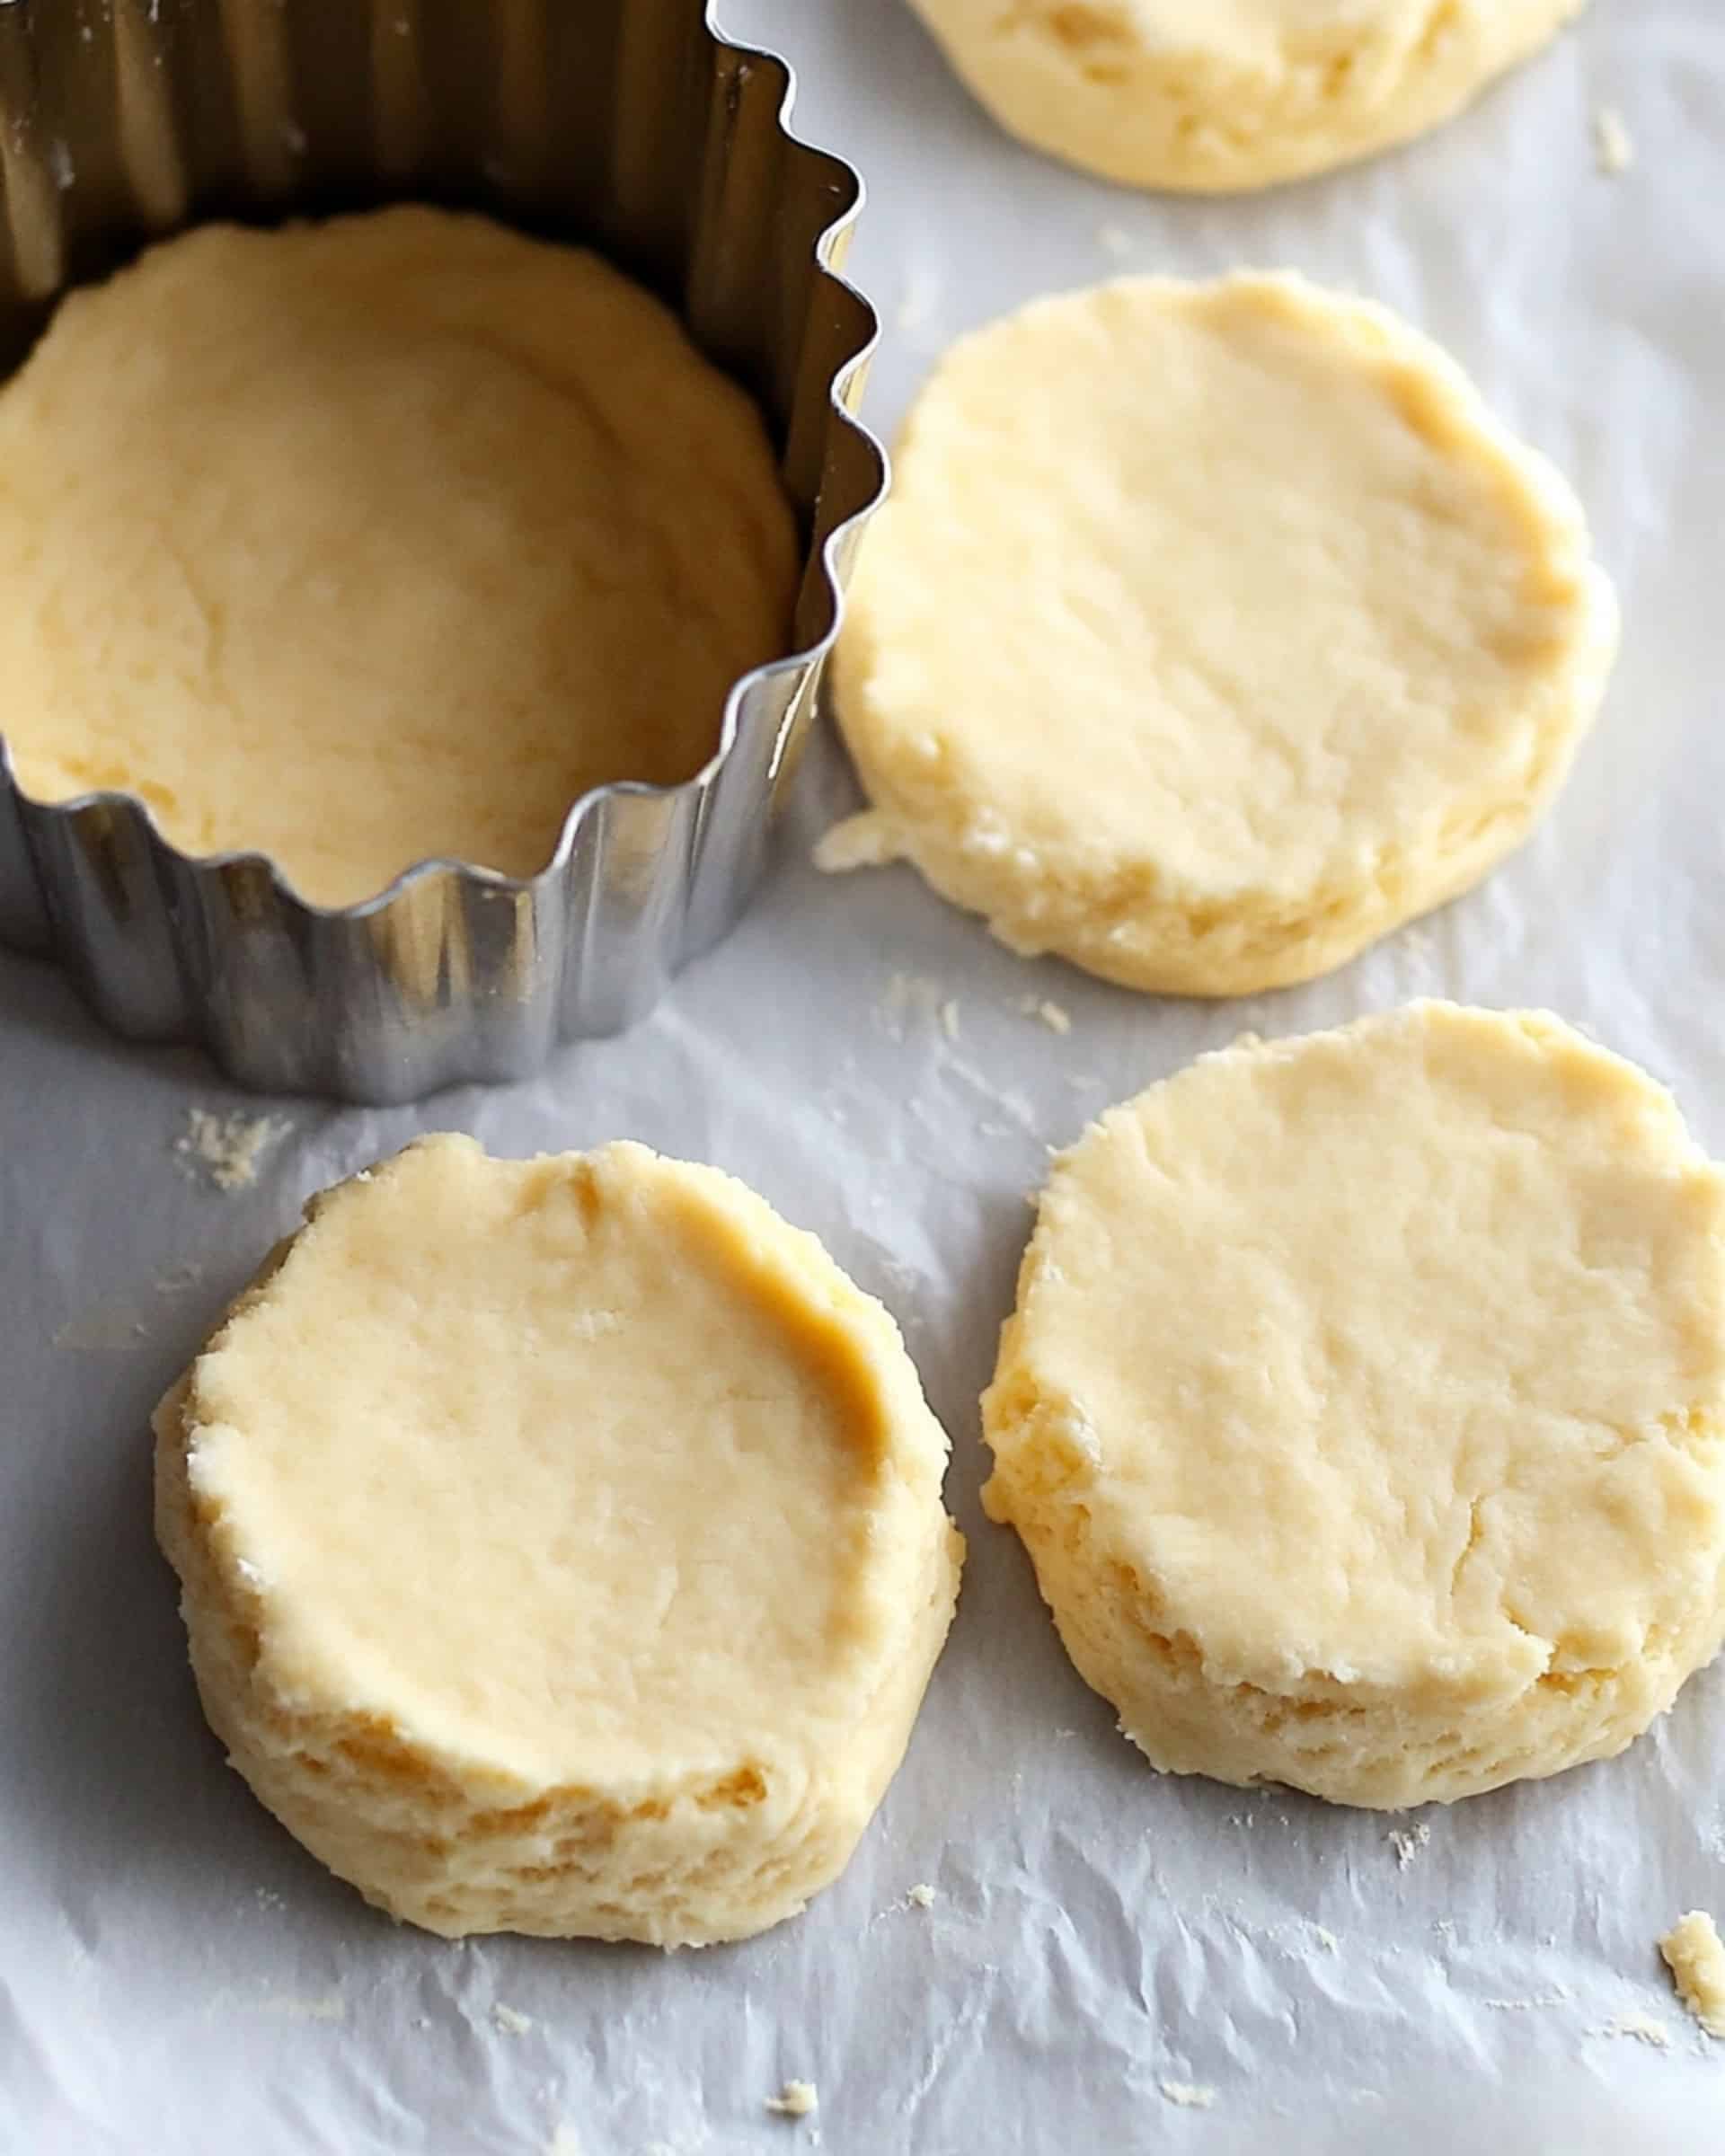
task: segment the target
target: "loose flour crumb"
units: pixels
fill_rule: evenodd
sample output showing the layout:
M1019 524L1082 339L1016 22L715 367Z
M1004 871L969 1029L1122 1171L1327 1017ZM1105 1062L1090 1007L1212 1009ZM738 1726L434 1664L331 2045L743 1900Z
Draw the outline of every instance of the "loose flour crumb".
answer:
M535 2025L533 2018L502 2002L493 2002L491 2010L491 2019L496 2028L502 2033L516 2037L522 2037L531 2033Z
M1164 2099L1172 2104L1185 2107L1207 2109L1214 2106L1216 2099L1216 2091L1213 2087L1174 2080L1163 2079L1158 2085Z
M1034 994L1027 994L1020 998L1018 1007L1022 1014L1038 1021L1053 1032L1064 1036L1071 1032L1072 1022L1069 1013L1059 1004Z
M956 1000L948 998L940 1004L939 1018L942 1031L950 1041L957 1042L960 1037L960 1025L959 1006Z
M818 2109L818 2099L817 2085L812 2081L792 2079L785 2081L779 2095L766 2099L765 2107L769 2113L792 2118L807 2117Z
M1725 2039L1725 1948L1711 1913L1696 1910L1684 1914L1675 1927L1659 1941L1659 1950L1670 1971L1678 1994L1702 2028L1712 2037Z
M1322 1925L1313 1923L1310 1928L1314 1940L1322 1952L1333 1956L1339 1953L1339 1941L1334 1932Z
M1667 2026L1656 2018L1637 2010L1632 2010L1615 2017L1603 2027L1599 2033L1608 2037L1634 2039L1658 2050L1669 2049L1670 2038Z
M957 1057L951 1057L945 1064L946 1075L958 1086L972 1092L982 1105L1013 1119L1021 1134L1031 1137L1039 1135L1034 1108L1025 1094L1013 1089L998 1088L986 1073Z
M1419 1852L1430 1843L1431 1833L1430 1825L1421 1823L1408 1830L1393 1830L1386 1838L1395 1851L1398 1869L1404 1871L1411 1867Z
M1599 171L1608 176L1617 176L1632 169L1636 160L1635 145L1621 113L1614 106L1603 105L1596 109L1592 119L1596 160Z
M292 1128L286 1121L267 1116L251 1116L238 1110L226 1115L195 1106L188 1109L186 1130L173 1141L173 1153L189 1177L227 1194L254 1185L263 1155Z
M811 857L815 867L823 873L836 874L889 864L899 857L900 849L896 829L879 811L866 810L848 817L831 826L816 844Z
M932 1906L936 1897L936 1890L929 1883L920 1882L914 1885L908 1889L907 1899L908 1904L921 1909L926 1910Z

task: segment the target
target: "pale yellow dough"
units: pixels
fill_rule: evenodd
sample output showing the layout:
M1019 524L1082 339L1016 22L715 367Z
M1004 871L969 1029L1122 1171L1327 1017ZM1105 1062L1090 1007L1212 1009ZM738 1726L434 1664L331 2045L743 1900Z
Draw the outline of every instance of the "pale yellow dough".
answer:
M1709 2035L1725 2039L1725 1948L1712 1917L1707 1912L1688 1911L1670 1931L1659 1940L1659 1949L1684 2003Z
M156 1414L157 1534L180 1576L193 1667L208 1719L259 1798L323 1861L389 1913L447 1935L499 1930L694 1945L749 1935L794 1913L843 1869L897 1766L952 1613L962 1545L940 1501L946 1445L890 1319L821 1250L730 1178L625 1144L529 1162L491 1162L470 1139L432 1137L320 1198Z
M1665 1091L1551 1017L1422 1003L1334 1032L1214 1055L1103 1117L1053 1168L983 1411L995 1464L984 1502L1022 1536L1068 1652L1155 1766L1242 1784L1281 1781L1335 1801L1388 1808L1458 1798L1617 1753L1661 1713L1725 1631L1725 1175L1698 1152Z
M967 85L1004 127L1045 152L1110 179L1147 188L1218 193L1261 188L1341 165L1414 137L1452 117L1491 81L1545 45L1584 0L913 0Z
M669 311L589 252L537 243L481 218L408 207L269 233L208 226L159 246L103 286L70 296L22 371L0 392L0 724L26 791L56 801L102 787L140 793L182 850L267 852L305 897L332 905L364 900L419 859L448 855L523 876L544 867L574 799L602 781L685 781L715 752L728 690L741 674L785 649L798 546L764 427L750 401L697 353Z
M1310 978L1473 884L1520 841L1561 781L1601 695L1616 642L1616 605L1590 554L1582 509L1551 466L1499 427L1453 361L1385 310L1282 276L1241 274L1210 285L1134 278L1039 303L975 334L951 350L914 408L898 455L896 490L866 538L836 664L838 715L877 820L830 843L833 865L897 851L1017 950L1056 953L1135 988L1209 995L1247 993Z

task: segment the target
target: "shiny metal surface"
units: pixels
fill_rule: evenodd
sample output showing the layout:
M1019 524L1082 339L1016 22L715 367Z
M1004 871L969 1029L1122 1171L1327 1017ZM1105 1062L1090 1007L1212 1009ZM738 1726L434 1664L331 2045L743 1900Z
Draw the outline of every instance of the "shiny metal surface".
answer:
M137 800L111 792L46 806L21 794L0 747L0 940L58 959L105 1022L133 1038L199 1039L240 1083L376 1102L411 1099L453 1082L525 1075L560 1038L615 1031L649 1007L677 967L730 925L761 870L772 810L793 773L857 536L885 482L881 450L852 417L878 328L871 308L836 273L862 191L852 168L787 132L792 73L779 57L726 41L697 0L0 0L0 367L18 364L66 285L95 278L155 235L216 214L264 219L414 197L481 208L541 232L594 243L676 305L705 352L751 386L766 410L807 545L791 657L756 670L730 692L720 749L703 774L675 789L610 785L573 804L551 864L526 880L444 862L417 865L371 902L338 911L308 905L257 854L188 859L164 839Z

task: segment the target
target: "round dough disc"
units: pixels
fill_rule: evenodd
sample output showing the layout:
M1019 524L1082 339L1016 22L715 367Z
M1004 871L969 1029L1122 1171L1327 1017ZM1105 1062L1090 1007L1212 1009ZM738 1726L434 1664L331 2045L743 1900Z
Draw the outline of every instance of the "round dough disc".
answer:
M1448 119L1495 78L1543 47L1584 3L1570 0L1036 0L1004 7L999 0L913 0L969 89L1007 130L1055 156L1120 182L1148 188L1219 193L1261 188L1342 165L1418 136Z
M1386 311L1282 276L1239 275L1211 285L1135 278L1037 304L968 338L949 354L916 405L898 455L896 490L866 539L836 658L839 720L880 822L836 839L827 865L898 851L1015 950L1054 952L1128 986L1196 994L1243 994L1310 978L1473 883L1518 842L1561 780L1600 698L1616 641L1615 602L1590 557L1582 510L1545 461L1508 437L1446 356Z
M983 1414L996 1465L984 1501L1023 1537L1069 1654L1155 1766L1241 1784L1280 1781L1336 1801L1388 1808L1455 1798L1618 1752L1665 1709L1725 1630L1725 1175L1700 1154L1665 1091L1551 1018L1422 1003L1334 1032L1213 1056L1104 1116L1057 1164L1044 1195Z
M193 1667L208 1719L259 1798L323 1862L388 1912L448 1936L498 1930L694 1945L749 1935L792 1913L842 1869L897 1766L952 1613L962 1544L940 1502L946 1445L890 1319L802 1234L730 1178L620 1143L588 1155L494 1162L467 1138L432 1137L322 1197L157 1412L157 1534L180 1576Z
M575 799L614 779L680 783L712 757L732 683L786 648L799 545L763 423L748 398L699 355L670 312L592 253L535 241L482 218L407 206L270 232L204 226L155 248L105 284L69 296L22 371L0 389L0 722L25 791L55 801L108 787L140 795L181 851L267 853L305 898L331 906L366 900L416 861L447 857L526 877L547 865Z

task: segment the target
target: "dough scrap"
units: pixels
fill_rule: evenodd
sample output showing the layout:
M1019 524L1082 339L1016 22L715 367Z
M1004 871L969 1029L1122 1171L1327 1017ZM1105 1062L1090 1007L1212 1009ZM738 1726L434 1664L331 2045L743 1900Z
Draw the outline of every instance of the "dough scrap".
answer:
M1429 1002L1329 1033L1213 1055L1104 1116L1052 1169L983 1411L995 1463L985 1507L1021 1533L1072 1660L1156 1767L1242 1784L1280 1781L1335 1801L1391 1809L1452 1799L1621 1751L1719 1648L1725 1616L1725 1172L1703 1157L1663 1089L1545 1013L1492 1013Z
M818 1245L730 1178L625 1144L530 1162L490 1161L470 1139L440 1135L319 1197L156 1414L156 1530L181 1579L192 1664L208 1719L257 1796L315 1856L389 1913L448 1936L498 1930L693 1945L746 1936L793 1913L844 1867L896 1769L952 1613L962 1543L940 1502L946 1445L889 1316L850 1283Z
M1216 2102L1216 2092L1213 2087L1165 2078L1159 2082L1160 2090L1166 2100L1179 2107L1208 2110Z
M1495 79L1540 49L1581 9L1579 0L912 0L966 85L1004 128L1056 157L1130 186L1220 193L1263 188L1349 163L1423 134L1454 116Z
M366 900L418 860L448 856L523 876L544 867L577 796L612 779L677 783L695 774L718 747L726 694L738 677L786 649L799 546L762 420L748 397L698 353L669 311L591 252L535 241L481 217L408 206L267 232L209 225L162 243L103 285L71 294L21 373L0 389L0 642L6 738L23 789L52 801L109 787L140 794L182 851L265 851L306 899L333 906Z
M1725 1948L1711 1913L1691 1910L1658 1944L1684 2003L1708 2035L1725 2039Z
M780 2095L765 2099L765 2108L771 2114L795 2119L809 2116L818 2109L818 2092L817 2084L809 2081L794 2079L784 2081Z
M1558 786L1600 700L1617 642L1616 603L1590 555L1583 511L1554 470L1499 427L1453 361L1392 314L1287 276L1241 274L1208 285L1134 278L1033 305L956 345L921 393L898 448L895 490L865 539L835 664L838 719L878 819L873 832L844 826L827 841L827 866L902 854L1014 950L1055 953L1130 987L1195 994L1247 994L1313 977L1474 883L1520 841Z

